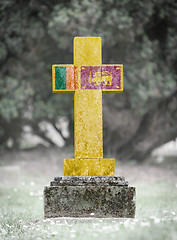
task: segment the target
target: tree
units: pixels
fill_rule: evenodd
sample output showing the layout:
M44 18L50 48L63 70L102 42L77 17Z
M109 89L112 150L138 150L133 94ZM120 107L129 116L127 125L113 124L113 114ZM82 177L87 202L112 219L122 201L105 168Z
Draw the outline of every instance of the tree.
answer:
M176 38L177 5L175 1L157 0L143 2L139 0L135 2L128 0L121 1L109 0L90 0L56 1L42 0L38 1L32 0L25 1L13 0L8 2L4 1L0 5L0 55L1 69L0 82L1 86L0 91L1 100L0 105L0 141L4 146L10 135L13 139L16 147L18 143L23 125L28 124L41 136L46 137L39 127L39 121L46 120L50 122L61 132L56 123L59 116L69 118L70 130L72 134L73 112L73 95L51 94L51 63L72 63L72 42L74 36L101 36L103 45L103 63L124 63L124 94L104 94L103 98L104 104L104 150L106 154L116 154L122 159L133 159L142 160L156 147L177 137L177 129L176 121L177 113L177 78L176 61L177 57Z

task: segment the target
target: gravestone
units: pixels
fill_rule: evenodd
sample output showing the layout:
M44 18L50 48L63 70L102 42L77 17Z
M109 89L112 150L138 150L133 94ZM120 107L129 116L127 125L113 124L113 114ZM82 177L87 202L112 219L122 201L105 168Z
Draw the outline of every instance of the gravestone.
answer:
M67 92L74 92L74 129L75 151L75 158L71 159L64 159L64 176L60 177L55 177L50 186L46 186L44 190L44 217L135 217L135 187L128 187L128 182L122 177L115 176L115 159L111 158L103 158L103 139L102 116L102 92L123 92L123 66L115 64L111 65L102 64L101 47L101 38L97 37L74 37L74 65L52 65L52 84L54 93Z

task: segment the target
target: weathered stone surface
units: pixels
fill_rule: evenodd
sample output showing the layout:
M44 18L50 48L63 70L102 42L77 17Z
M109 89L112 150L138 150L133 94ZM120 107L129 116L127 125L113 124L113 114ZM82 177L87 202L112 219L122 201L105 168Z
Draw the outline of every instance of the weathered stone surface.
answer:
M119 177L115 176L109 177L72 177L65 176L61 177L55 177L53 181L49 184L52 186L81 186L96 185L100 185L100 184L105 186L128 186L128 182L127 181L126 182L124 177Z
M135 187L128 187L128 182L124 178L120 177L57 177L51 182L51 186L46 186L44 190L44 211L45 217L101 217L105 218L112 217L121 218L119 217L128 218L133 218L135 215Z

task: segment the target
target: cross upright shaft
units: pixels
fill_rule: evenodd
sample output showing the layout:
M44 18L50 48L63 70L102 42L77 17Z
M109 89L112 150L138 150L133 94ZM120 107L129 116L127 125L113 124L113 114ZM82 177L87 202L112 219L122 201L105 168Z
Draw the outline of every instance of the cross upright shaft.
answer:
M75 159L64 159L64 176L114 176L115 163L115 159L103 159L103 139L102 116L102 89L95 90L91 89L83 90L81 88L81 66L101 66L102 62L101 49L101 38L97 37L85 37L87 38L76 37L74 40L74 64L78 69L78 89L75 90L74 95L74 120L75 142Z
M102 93L101 89L97 90L91 90L93 89L86 90L76 89L74 95L74 110L75 126L74 124L75 132L75 158L82 158L86 159L93 158L103 158L103 140L102 117ZM101 42L100 38L74 38L74 65L79 67L84 66L99 66L102 64L101 59L102 59L101 54Z

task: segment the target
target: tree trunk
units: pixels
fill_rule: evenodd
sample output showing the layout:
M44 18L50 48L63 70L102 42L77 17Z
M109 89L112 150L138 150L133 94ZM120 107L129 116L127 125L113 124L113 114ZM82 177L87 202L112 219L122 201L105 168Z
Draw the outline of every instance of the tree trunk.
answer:
M111 153L116 154L119 160L124 160L135 159L138 161L143 161L150 154L153 149L171 140L176 138L177 134L177 89L171 96L165 99L158 104L155 107L140 118L136 118L132 112L128 111L129 115L129 119L127 120L127 112L124 110L120 111L117 115L121 117L121 119L125 119L125 122L123 122L115 129L111 127L106 121L107 129L105 135L105 153ZM106 115L110 114L108 118L113 118L113 113L107 109ZM126 124L129 120L131 124ZM107 132L111 129L110 133ZM108 116L105 118L107 120ZM134 129L132 126L133 123ZM126 129L123 127L126 126Z

